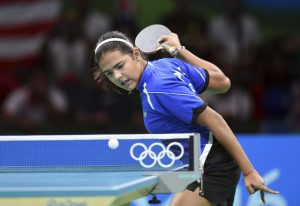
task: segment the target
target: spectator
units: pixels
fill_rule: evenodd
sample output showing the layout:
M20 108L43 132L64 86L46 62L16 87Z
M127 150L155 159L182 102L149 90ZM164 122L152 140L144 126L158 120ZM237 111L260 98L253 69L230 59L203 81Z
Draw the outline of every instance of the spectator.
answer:
M231 125L233 127L237 129L242 129L242 125L249 122L249 121L252 117L253 106L251 96L243 87L234 87L227 93L222 95L218 95L206 94L205 98L206 98L209 104L217 111L224 116L224 117Z
M255 66L257 49L259 48L261 38L258 25L254 17L244 11L243 4L243 0L224 0L224 13L216 16L211 19L208 26L208 34L210 42L210 51L209 55L212 60L223 69L224 73L228 75L232 82L232 86L230 92L221 97L216 97L210 98L210 103L216 106L216 110L220 112L231 123L233 127L240 128L252 119L253 102L249 93L249 88L253 80ZM225 100L228 103L224 103Z
M300 86L299 81L297 84L296 82L294 86L293 84L292 94L293 92L293 100L291 104L291 108L287 119L288 126L291 130L291 132L295 132L299 133L300 131Z
M61 91L49 83L46 75L40 71L34 71L30 76L26 84L16 89L10 93L4 101L2 111L3 122L8 126L16 131L24 133L36 133L42 130L46 125L62 120L67 110L67 102L65 97Z
M287 122L287 118L291 108L292 96L291 87L293 82L291 78L290 73L291 68L288 60L284 54L279 42L273 40L267 48L266 46L266 51L261 55L261 59L259 63L259 69L263 71L263 75L261 80L256 82L253 86L253 98L255 101L255 106L259 108L254 109L260 112L259 118L261 125L261 132L286 132L289 130Z
M118 0L116 4L116 8L115 14L113 17L113 29L116 30L120 31L125 33L133 39L134 39L138 32L138 28L136 20L137 20L137 14L135 2L132 0Z
M19 82L14 76L12 73L13 72L4 71L2 72L0 72L0 105L1 105L6 97L10 92L18 87L20 83Z
M78 24L81 24L82 28L83 35L85 36L87 41L90 45L94 45L95 43L102 34L110 30L112 26L112 22L111 17L107 15L103 12L98 9L96 9L96 6L94 2L93 4L93 0L75 0L71 2L73 2L73 6L74 10L78 13Z
M210 21L209 26L209 35L214 49L212 53L216 55L224 61L226 61L231 64L236 65L240 68L242 66L249 61L253 53L258 46L261 38L258 24L253 16L247 13L243 9L243 0L224 0L225 6L225 13L221 15L215 17Z
M162 18L161 22L166 26L172 31L176 33L180 36L182 44L188 48L194 53L203 57L207 55L207 25L206 19L199 14L193 11L193 5L191 0L173 0L174 5L174 9L169 13L168 13Z
M51 39L49 41L45 48L48 56L49 66L50 66L49 71L53 79L61 83L80 82L82 77L83 78L87 76L86 67L88 56L88 49L87 44L82 34L83 33L80 24L78 24L78 13L72 10L65 13L60 23L59 22L58 34Z

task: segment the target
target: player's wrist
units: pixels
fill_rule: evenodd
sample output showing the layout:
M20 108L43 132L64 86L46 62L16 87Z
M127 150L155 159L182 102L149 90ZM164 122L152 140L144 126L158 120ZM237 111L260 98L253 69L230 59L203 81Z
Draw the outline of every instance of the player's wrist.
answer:
M251 174L252 173L258 173L254 168L250 170L243 174L244 178L245 177Z
M181 54L184 49L185 51L185 46L179 46L181 47L177 47L172 53L172 56L176 58L178 58Z

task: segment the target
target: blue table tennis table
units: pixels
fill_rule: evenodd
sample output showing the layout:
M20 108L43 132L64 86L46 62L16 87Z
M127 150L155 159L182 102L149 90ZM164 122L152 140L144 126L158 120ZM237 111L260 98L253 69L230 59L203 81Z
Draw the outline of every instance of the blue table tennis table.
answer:
M0 206L63 206L67 205L84 206L106 206L129 205L132 200L146 196L152 192L159 183L159 178L154 175L149 175L145 176L140 172L90 172L80 173L82 172L62 173L0 173Z
M0 136L0 206L121 206L130 205L130 201L152 194L172 193L183 190L187 184L201 177L197 158L193 159L194 171L171 170L171 168L158 168L152 167L153 171L143 168L139 162L130 157L130 149L136 141L142 142L140 139L136 140L136 135L113 135L119 139L120 145L118 149L112 150L108 148L107 143L109 136L105 135L93 135L81 136L75 135L66 137L60 136L44 136L40 137L30 136ZM143 135L145 147L151 148L150 144L157 145L157 139L153 140L157 135ZM191 135L194 143L199 140L198 135ZM169 155L164 154L167 160L174 155L168 150ZM193 149L196 151L199 147L199 142L193 145ZM174 135L171 138L182 138L184 134ZM194 157L199 157L199 153L195 152ZM156 149L164 148L164 146L158 146ZM178 166L182 167L182 163L180 160ZM164 138L164 135L160 135L159 138ZM168 169L159 171L155 169ZM149 162L153 161L150 157Z

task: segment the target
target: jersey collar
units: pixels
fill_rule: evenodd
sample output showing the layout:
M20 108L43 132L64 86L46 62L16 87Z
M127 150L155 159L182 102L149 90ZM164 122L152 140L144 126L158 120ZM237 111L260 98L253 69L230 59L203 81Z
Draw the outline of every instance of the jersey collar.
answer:
M146 82L150 76L154 68L154 65L150 62L148 61L146 66L141 76L140 80L138 84L138 88L137 86L138 91L142 91L143 90L143 86L144 82Z

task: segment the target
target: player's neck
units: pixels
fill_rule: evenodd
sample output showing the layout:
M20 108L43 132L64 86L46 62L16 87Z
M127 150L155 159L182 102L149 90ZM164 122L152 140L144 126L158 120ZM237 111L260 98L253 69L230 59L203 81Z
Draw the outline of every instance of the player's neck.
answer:
M140 74L138 82L140 82L140 80L143 74L145 69L147 66L148 62L146 60L142 60L140 63Z

